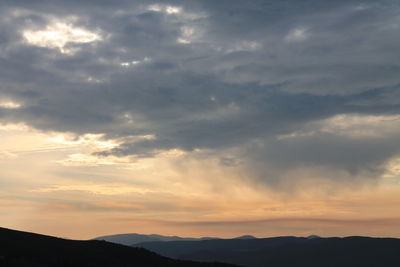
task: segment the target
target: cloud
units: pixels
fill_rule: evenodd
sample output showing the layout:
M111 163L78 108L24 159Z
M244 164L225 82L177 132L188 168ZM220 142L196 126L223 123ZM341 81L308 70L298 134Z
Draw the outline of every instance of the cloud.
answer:
M290 42L302 41L306 39L307 37L307 30L304 28L296 28L291 31L290 32L284 39Z
M45 30L40 30L36 31L32 30L27 30L23 32L23 36L28 44L38 46L40 47L57 48L59 49L61 53L66 53L68 54L76 52L76 49L70 49L66 48L66 44L73 43L75 44L80 43L89 43L101 40L101 38L98 34L90 32L84 29L75 27L71 25L60 22L53 22L53 24L47 26Z
M247 3L240 1L172 1L165 3L142 1L117 1L111 5L108 1L53 1L21 2L3 1L1 5L0 48L0 99L13 99L0 105L0 121L4 123L24 123L40 130L72 133L77 135L98 134L105 140L119 140L118 147L107 148L87 159L91 162L101 162L94 157L116 156L155 157L169 151L181 151L187 157L203 154L220 159L222 166L251 170L247 174L269 184L291 181L295 172L335 181L373 180L383 175L388 162L399 155L398 123L379 125L382 132L372 129L373 135L364 134L365 123L352 123L353 117L368 118L380 116L384 119L399 114L400 98L398 94L400 82L398 61L400 40L397 33L400 26L398 15L399 7L390 1L379 1L371 4L355 1L314 1L299 3L295 1L254 1ZM326 126L340 115L352 124L351 129Z
M78 191L87 192L92 194L109 195L116 195L134 193L138 193L142 194L147 193L152 191L146 188L131 187L125 186L127 185L122 186L117 184L106 185L100 184L89 184L87 185L57 185L52 187L46 188L41 188L32 190L32 192L44 192L44 193L48 192L69 191Z
M21 104L10 101L3 101L5 102L0 102L0 108L11 109L17 109L21 107Z

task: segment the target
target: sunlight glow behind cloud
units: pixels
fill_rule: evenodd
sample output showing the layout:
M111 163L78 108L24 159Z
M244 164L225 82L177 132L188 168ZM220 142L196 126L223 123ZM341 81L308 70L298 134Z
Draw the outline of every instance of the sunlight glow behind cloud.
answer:
M16 109L21 108L22 105L18 103L11 101L0 101L0 108L11 109Z
M308 33L306 28L296 28L291 31L290 32L285 38L286 41L292 42L301 41L305 40L308 36Z
M160 4L156 4L148 6L148 10L158 12L164 12L167 14L178 14L182 12L182 8L177 6L166 5Z
M119 64L123 67L131 67L141 64L151 62L151 58L147 57L145 57L141 60L135 60L126 62L122 62Z
M26 30L22 33L27 43L33 45L41 47L52 48L57 48L61 53L68 54L72 54L77 51L77 48L69 47L68 48L68 44L79 44L90 43L102 40L102 38L99 34L95 33L83 28L77 27L69 23L59 22L55 21L42 30Z

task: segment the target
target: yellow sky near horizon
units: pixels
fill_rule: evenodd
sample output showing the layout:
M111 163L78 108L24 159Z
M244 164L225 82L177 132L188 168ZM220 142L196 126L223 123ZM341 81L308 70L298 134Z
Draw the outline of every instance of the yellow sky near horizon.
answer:
M325 236L363 235L400 237L400 231L397 226L400 221L400 185L396 172L397 166L394 161L390 167L393 173L375 183L358 186L345 185L341 186L324 185L321 181L311 180L303 184L302 190L279 191L254 181L249 181L238 168L222 166L215 158L193 159L181 151L164 152L154 158L110 157L98 157L91 153L117 145L117 141L103 141L99 135L87 135L79 137L57 133L40 132L24 125L9 124L0 126L0 134L2 141L0 145L0 210L1 226L52 235L77 239L87 239L102 235L134 232L146 234L154 233L167 235L228 237L250 234L261 237L283 235L303 235L316 234ZM317 181L321 186L309 186Z

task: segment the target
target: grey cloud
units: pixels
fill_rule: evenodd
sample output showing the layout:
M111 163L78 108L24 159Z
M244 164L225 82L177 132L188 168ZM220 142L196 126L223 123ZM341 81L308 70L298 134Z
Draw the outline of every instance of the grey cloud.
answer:
M246 161L246 169L256 177L258 181L268 181L269 185L284 189L293 189L301 185L302 180L313 180L326 179L347 185L357 182L375 182L377 178L385 173L385 165L389 159L399 155L400 151L399 147L392 144L399 143L398 132L396 136L391 136L364 138L353 138L321 133L318 133L313 135L290 138L282 140L265 142L260 146L256 147L252 146L245 153L241 155Z
M149 157L163 150L178 148L187 151L205 149L219 155L230 149L241 151L231 157L245 157L247 164L263 172L265 166L284 169L299 165L322 166L346 171L356 177L361 169L369 171L368 176L380 176L383 164L399 152L396 137L383 135L380 139L355 140L333 135L319 134L316 138L306 137L296 138L291 141L277 141L277 136L308 128L309 123L341 114L390 115L399 113L399 62L398 12L400 8L394 1L290 1L187 1L170 1L170 5L183 6L183 14L168 14L144 8L157 2L139 1L84 1L34 1L2 1L1 5L0 54L0 97L12 99L23 104L22 109L8 110L0 107L0 120L4 122L24 122L38 129L82 133L104 133L106 138L118 138L124 142L119 148L98 153L104 156L109 155ZM67 44L80 49L73 55L62 54L55 48L38 47L25 43L20 33L25 29L40 29L50 22L49 14L60 19L73 16L78 19L72 24L103 34L104 40L90 44ZM130 137L140 135L154 135L156 139L131 142ZM255 142L262 145L250 153L246 150ZM140 62L135 65L124 67L121 62ZM188 38L186 45L178 42L179 38ZM226 166L230 161L222 160Z

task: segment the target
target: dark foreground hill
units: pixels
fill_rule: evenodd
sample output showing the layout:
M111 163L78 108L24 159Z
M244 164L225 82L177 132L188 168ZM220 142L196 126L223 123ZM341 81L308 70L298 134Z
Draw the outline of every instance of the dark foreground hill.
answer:
M238 239L210 240L193 242L189 241L167 242L150 242L137 245L163 255L179 259L186 259L202 261L219 261L251 267L271 266L276 267L301 267L305 266L310 267L331 267L345 267L366 266L383 267L400 266L400 239L386 238L353 237L339 238L313 238L287 237L275 237L277 238L254 239L246 239L242 240Z
M79 241L69 240L36 234L0 228L0 267L7 267L68 267L127 267L131 266L140 267L216 267L227 267L232 265L218 263L202 263L171 259L161 256L142 248L135 248L107 242L103 241Z

